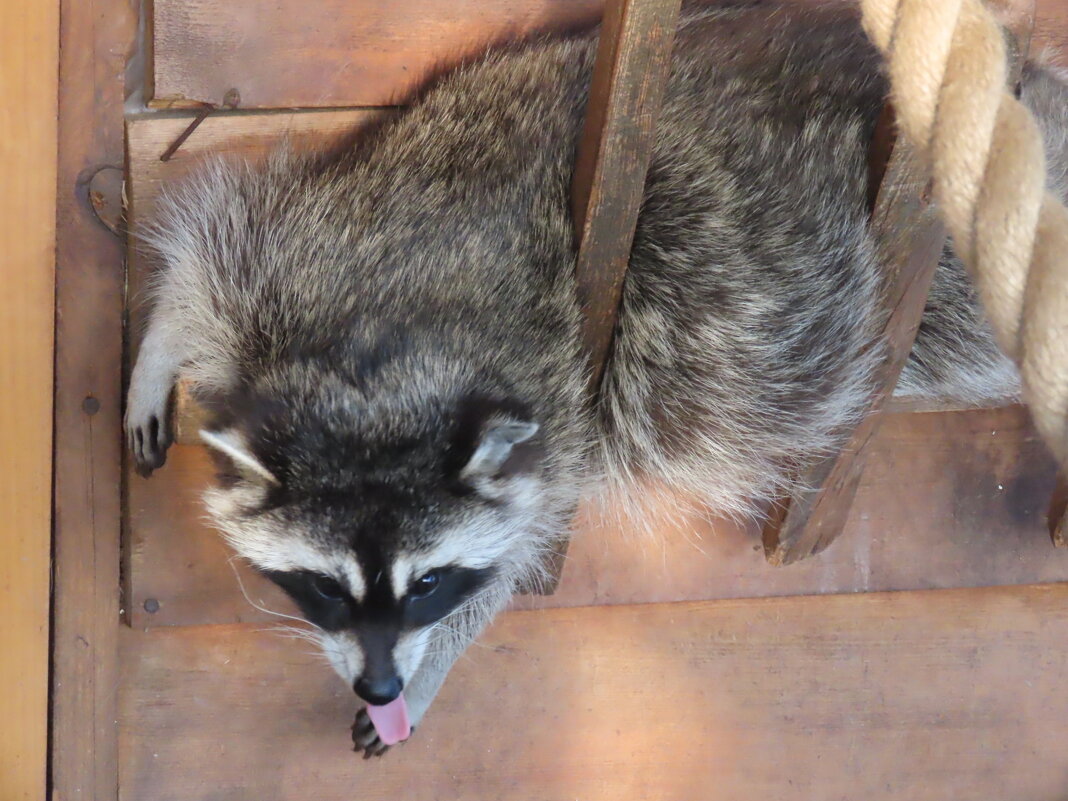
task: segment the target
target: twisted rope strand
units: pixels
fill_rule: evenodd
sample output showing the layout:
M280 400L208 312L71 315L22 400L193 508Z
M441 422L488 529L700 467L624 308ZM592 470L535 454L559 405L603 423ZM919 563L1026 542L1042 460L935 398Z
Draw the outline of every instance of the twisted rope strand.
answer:
M1068 465L1068 212L1060 200L1046 190L1045 156L1041 134L1031 113L1008 92L1008 71L1005 41L997 21L980 0L860 0L865 31L887 60L892 97L902 133L927 157L934 180L934 195L958 252L975 280L979 295L1002 349L1019 365L1024 396L1038 430L1062 465Z

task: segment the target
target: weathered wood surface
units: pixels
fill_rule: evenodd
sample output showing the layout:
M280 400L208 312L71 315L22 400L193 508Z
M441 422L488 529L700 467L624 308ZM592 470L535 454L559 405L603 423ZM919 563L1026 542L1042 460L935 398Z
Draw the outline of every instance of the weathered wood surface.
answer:
M665 509L649 535L632 526L596 522L591 509L579 518L562 581L553 597L516 599L519 605L544 607L663 602L727 598L1068 581L1068 551L1051 549L1043 521L1054 479L1054 466L1020 406L1000 411L890 415L877 437L843 538L819 557L784 569L768 566L762 554L759 532L721 521L709 521L681 500L678 508ZM131 615L135 626L271 621L271 615L252 606L291 614L293 609L277 589L235 560L203 519L197 493L212 479L209 460L202 448L178 446L164 468L148 480L131 475L131 491L140 505L131 509ZM233 571L238 571L250 601L243 597Z
M937 208L929 205L928 171L907 142L895 142L885 133L892 125L892 111L888 108L880 121L870 157L873 185L879 186L872 215L872 228L881 262L887 268L884 289L888 317L880 337L887 352L875 374L874 391L866 406L864 419L843 438L841 450L806 467L801 476L802 486L810 488L776 503L770 511L762 533L768 562L777 565L790 564L823 551L843 531L864 468L866 450L911 351L946 234ZM1013 33L1015 46L1011 53L1017 75L1031 47L1035 22L1035 0L1002 0L1000 5L1005 23ZM889 158L884 151L893 148Z
M483 50L487 45L548 30L562 31L589 26L599 17L602 0L394 0L321 0L311 3L289 0L267 3L232 0L155 0L153 4L153 80L156 105L192 100L220 105L226 92L237 89L243 107L313 107L390 105L400 100L431 71Z
M802 473L802 484L808 488L792 498L783 498L770 512L762 534L767 558L772 565L788 565L822 551L839 535L845 526L863 470L867 447L881 420L880 412L892 394L899 374L908 358L923 312L928 292L946 238L945 229L936 209L924 199L927 178L908 145L899 142L887 167L876 202L872 223L879 257L886 270L885 290L888 315L881 337L887 352L875 375L875 389L859 425L843 440L841 452L816 462Z
M479 801L601 801L714 801L848 799L919 801L1051 801L1064 797L1068 758L1063 739L1068 703L1062 680L1068 670L1068 586L1033 587L521 612L506 614L458 664L413 741L370 763L349 751L348 728L355 706L353 695L304 643L245 625L125 632L122 710L122 798L139 801L337 798Z
M0 108L18 112L5 114L4 134L0 139L0 164L4 164L4 191L0 193L0 285L0 387L0 549L0 705L4 718L0 733L0 798L16 801L35 801L46 796L47 750L51 531L52 415L56 164L59 1L52 0L26 6L0 5Z
M315 3L287 0L265 3L236 0L155 0L149 27L153 52L150 78L158 106L193 101L220 104L227 90L238 89L243 107L316 107L390 104L402 96L431 68L479 51L486 43L546 30L567 30L586 27L599 17L603 0L402 0L321 0ZM1037 36L1042 43L1068 46L1068 14L1062 0L1038 0Z
M90 188L108 183L100 178L123 164L123 75L137 25L134 4L118 0L63 0L61 7L60 52L55 411L54 568L51 777L53 799L111 799L117 796L116 748L117 636L119 626L121 449L120 436L124 274L123 250L118 238L95 218Z
M576 157L571 199L578 246L576 281L584 315L584 346L591 363L590 395L596 396L609 354L654 140L664 84L670 71L671 55L680 0L613 0L606 5L583 128Z

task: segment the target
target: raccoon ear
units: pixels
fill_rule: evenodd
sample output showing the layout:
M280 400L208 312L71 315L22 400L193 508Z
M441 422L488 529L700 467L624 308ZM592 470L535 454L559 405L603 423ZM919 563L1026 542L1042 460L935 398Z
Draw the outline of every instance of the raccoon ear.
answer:
M540 429L538 423L508 418L496 418L486 424L472 455L460 474L462 480L477 485L482 482L502 477L502 472L519 472L530 466L522 460L516 460L515 471L505 471L506 464L516 455L515 447L532 439Z
M237 429L229 429L221 431L210 431L202 428L199 432L200 438L208 445L230 458L238 468L249 478L262 480L275 485L281 484L278 480L252 453L243 435Z

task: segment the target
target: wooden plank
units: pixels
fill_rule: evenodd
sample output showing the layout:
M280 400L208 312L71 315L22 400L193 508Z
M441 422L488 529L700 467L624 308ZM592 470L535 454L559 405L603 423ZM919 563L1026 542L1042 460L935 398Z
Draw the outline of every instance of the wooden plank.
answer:
M790 564L823 551L844 529L864 466L866 450L913 345L947 233L936 208L929 205L928 172L907 142L894 143L884 132L892 125L892 114L885 112L877 129L871 160L874 166L872 173L879 186L872 217L872 229L880 260L886 266L885 299L888 316L880 336L887 353L875 374L873 391L860 424L843 437L840 451L805 468L800 483L806 490L776 503L768 514L763 533L766 556L772 565ZM1010 56L1018 73L1030 48L1035 21L1034 0L1002 0L998 4L1017 45ZM883 152L886 147L894 148L888 160Z
M354 106L391 104L408 92L430 69L478 51L488 42L528 35L538 30L568 30L589 25L599 17L603 0L457 0L447 3L436 0L320 0L314 4L296 0L256 3L245 0L155 0L149 26L154 52L151 75L157 106L194 101L220 104L226 92L236 87L245 108ZM1066 43L1063 0L1039 0L1037 29L1040 39L1055 44Z
M878 434L843 537L820 557L784 569L769 567L762 554L759 531L708 517L684 499L654 520L650 531L600 520L590 509L580 515L561 584L552 597L520 597L515 603L525 608L661 602L764 596L959 587L1068 581L1068 551L1050 549L1043 521L1056 469L1022 407L1001 410L889 416ZM134 476L140 506L133 509L130 612L135 627L272 621L267 609L290 615L295 610L277 589L231 558L219 536L204 523L197 495L211 480L210 460L201 448L178 446L163 469L147 480ZM249 599L244 598L234 572L238 572Z
M122 712L122 798L153 801L199 798L280 801L314 795L331 798L430 800L589 801L727 801L855 798L912 801L1043 801L1063 797L1068 754L1062 745L1068 704L1062 681L1068 667L1068 586L1038 587L562 610L507 614L459 664L411 742L370 763L350 752L348 730L356 699L304 643L239 626L125 632Z
M891 394L912 347L945 238L945 230L936 209L923 198L928 180L909 146L899 142L887 168L873 216L872 226L880 259L886 270L885 294L889 313L880 336L886 346L886 357L878 368L874 381L875 388L859 425L843 439L840 453L820 460L805 470L800 483L810 490L802 490L796 497L783 499L769 512L763 535L766 557L772 565L788 565L824 550L844 528L863 469L866 449L880 422L880 412Z
M617 322L618 311L654 141L664 85L669 75L680 0L609 0L605 8L571 188L571 206L578 247L576 266L577 293L583 314L583 344L589 363L589 396L596 405ZM553 595L560 581L570 540L570 532L565 532L550 546L546 577L530 589L538 594Z
M117 631L119 626L121 381L124 268L121 242L94 217L90 187L100 185L122 165L123 76L136 28L134 5L120 0L62 0L60 36L59 144L56 323L54 538L54 583L51 778L54 799L108 799L117 797L116 738Z
M5 165L5 191L0 192L0 273L4 290L0 298L0 440L0 590L3 621L0 625L0 706L4 711L4 724L0 732L0 798L31 801L46 794L51 530L52 412L56 168L59 2L52 0L24 8L9 4L0 5L0 108L18 110L5 116L4 135L0 139L0 164Z
M389 105L397 102L432 71L483 50L489 43L526 36L542 30L567 30L592 24L597 19L603 0L434 0L320 0L314 4L296 0L256 3L240 0L156 0L153 4L154 90L157 105L190 100L220 104L227 91L237 89L243 107L313 107Z
M853 536L816 565L800 565L780 574L763 566L756 535L718 520L711 524L696 512L674 527L665 522L651 540L623 526L598 526L586 517L579 525L569 571L555 598L524 601L532 605L584 605L780 594L1020 583L1068 578L1068 561L1058 558L1047 563L1040 517L1052 479L1052 466L1019 409L961 415L932 415L911 421L895 418L889 431L876 439L876 455L847 528ZM197 494L211 479L207 457L197 448L176 447L166 467L148 480L129 476L129 615L136 626L245 622L271 618L243 597L233 573L236 569L252 602L267 609L291 611L281 593L236 562L228 563L229 553L202 521ZM210 116L168 163L158 157L187 125L192 115L132 119L128 126L129 184L134 229L142 216L149 216L161 184L177 181L206 155L220 152L254 160L286 135L302 147L327 143L369 119L365 111L284 114L244 113ZM146 268L131 252L131 286L137 287ZM180 441L195 442L196 425L187 420ZM965 486L985 486L990 495L960 494ZM918 501L905 507L895 502L906 492ZM998 484L1014 488L1002 496ZM681 513L669 509L664 521ZM1017 459L1029 469L1014 468Z
M584 316L584 346L589 356L591 372L590 391L596 397L610 349L654 139L664 85L670 70L672 48L680 0L616 0L608 3L602 26L583 128L577 152L571 200L578 250L576 278Z

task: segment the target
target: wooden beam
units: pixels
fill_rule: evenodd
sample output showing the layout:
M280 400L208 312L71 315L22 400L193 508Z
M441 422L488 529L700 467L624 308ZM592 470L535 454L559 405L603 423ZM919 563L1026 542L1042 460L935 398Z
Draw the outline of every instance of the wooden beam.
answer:
M168 108L201 101L221 106L226 93L236 88L244 108L340 107L392 105L421 83L429 73L465 56L475 55L492 43L527 37L539 32L561 31L590 26L598 17L603 0L380 0L274 0L268 4L251 0L156 0L149 4L154 55L150 69L156 106Z
M621 296L653 145L664 86L669 75L680 0L609 0L605 8L583 128L576 156L571 203L578 247L576 274L578 296L583 308L583 342L589 361L589 393L595 405L615 330ZM534 590L541 594L552 594L560 582L570 538L570 531L553 543L548 558L548 580Z
M117 798L116 710L120 567L121 413L121 377L125 278L122 242L97 218L94 207L122 204L101 194L120 185L103 179L120 172L123 161L123 76L137 26L135 4L122 0L62 0L60 40L59 139L56 323L54 525L54 585L51 773L53 798L62 801Z
M577 152L572 189L572 209L579 251L576 272L579 297L584 309L584 342L590 361L592 394L596 396L609 354L649 162L651 156L664 86L670 71L671 53L681 0L614 0L606 5L583 128Z
M4 711L0 730L0 799L33 801L46 797L47 752L51 514L53 338L54 302L56 154L56 99L58 75L59 0L26 4L0 3L0 108L4 109L3 134L0 138L0 164L4 165L4 188L0 195L0 285L0 436L0 615L0 706Z
M1068 548L1068 480L1063 469L1058 475L1057 480L1050 504L1048 518L1051 539L1054 545L1059 548Z
M841 451L812 465L801 478L802 486L813 488L778 502L769 514L763 534L766 557L771 564L786 565L820 552L842 532L863 470L866 449L880 421L879 413L887 402L911 350L946 236L939 214L924 197L927 178L909 146L899 142L887 168L873 216L873 227L881 261L887 270L886 291L889 313L882 334L888 355L879 368L863 420L844 440Z
M823 551L844 529L863 469L867 447L880 421L882 412L892 395L897 379L909 356L923 315L928 292L947 235L936 208L930 205L927 172L907 142L892 142L892 113L887 110L879 121L870 159L872 184L879 186L872 215L872 229L881 262L886 266L885 294L888 314L881 336L887 353L875 376L874 389L859 425L843 437L840 451L805 468L799 482L803 488L796 496L779 500L769 512L763 531L765 554L770 564L787 565ZM1015 39L1012 57L1017 76L1029 47L1035 18L1032 0L1011 0L1004 4L1004 17ZM887 147L893 150L887 159Z

